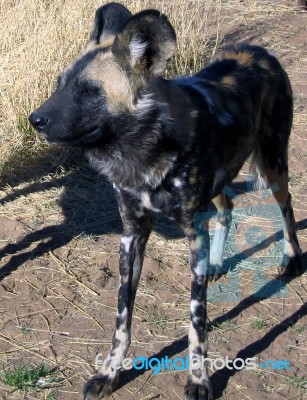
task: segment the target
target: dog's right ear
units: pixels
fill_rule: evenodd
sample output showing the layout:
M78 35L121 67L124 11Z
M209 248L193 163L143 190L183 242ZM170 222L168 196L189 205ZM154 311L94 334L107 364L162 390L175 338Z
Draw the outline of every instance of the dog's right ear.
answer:
M132 16L117 36L112 47L112 51L122 65L124 69L130 71L140 77L147 79L160 75L165 69L175 49L176 43L176 35L174 29L165 15L156 10L145 10Z
M121 30L128 20L132 15L128 9L119 3L111 2L97 9L95 16L94 24L86 50L90 50L98 46L101 47L107 47L112 45L116 36Z

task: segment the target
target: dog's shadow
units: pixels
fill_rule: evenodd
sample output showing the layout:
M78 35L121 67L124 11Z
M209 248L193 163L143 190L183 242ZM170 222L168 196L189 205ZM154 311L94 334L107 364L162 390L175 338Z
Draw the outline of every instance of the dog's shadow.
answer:
M26 235L15 243L9 244L0 250L0 259L10 254L10 260L0 268L0 280L15 270L28 260L37 258L48 251L52 251L67 244L74 238L84 235L95 236L122 232L122 225L115 198L111 184L84 163L78 168L74 167L63 176L55 175L52 180L44 181L36 177L35 182L21 189L15 189L0 200L2 205L33 193L44 192L53 189L65 188L58 201L63 215L63 222L57 225L45 226ZM155 231L167 238L177 238L183 236L182 229L161 216L155 223ZM34 249L33 245L38 243Z

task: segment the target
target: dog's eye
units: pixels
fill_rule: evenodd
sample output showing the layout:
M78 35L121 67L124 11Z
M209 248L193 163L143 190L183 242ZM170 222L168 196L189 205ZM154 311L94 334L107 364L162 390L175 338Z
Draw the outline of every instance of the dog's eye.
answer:
M84 95L92 94L90 93L93 91L89 88L84 88L81 90L81 94Z
M80 92L82 96L97 95L99 91L99 89L98 87L94 85L90 85L86 84L87 85L82 85L80 89Z

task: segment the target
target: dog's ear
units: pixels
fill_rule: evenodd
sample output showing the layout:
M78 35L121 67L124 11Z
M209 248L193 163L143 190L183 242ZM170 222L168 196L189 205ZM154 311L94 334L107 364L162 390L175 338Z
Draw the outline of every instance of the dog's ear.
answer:
M97 9L95 16L94 24L87 47L88 50L98 46L102 47L106 47L112 45L116 36L121 30L125 24L132 15L129 10L122 5L118 3L113 2L105 5Z
M157 76L164 71L175 49L176 43L176 38L175 31L165 15L156 10L146 10L136 14L130 18L122 30L117 36L112 47L113 54L117 57L123 66L137 73L147 77Z

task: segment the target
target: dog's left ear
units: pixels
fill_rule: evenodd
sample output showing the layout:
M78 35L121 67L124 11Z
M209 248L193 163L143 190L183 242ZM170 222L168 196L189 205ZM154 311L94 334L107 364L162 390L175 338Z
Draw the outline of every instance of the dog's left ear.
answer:
M176 35L172 26L165 15L156 10L145 10L133 16L126 24L121 32L117 35L112 48L113 53L123 65L125 69L129 69L136 73L143 75L149 78L155 76L160 75L165 69L170 59L174 52L176 44Z
M132 15L128 9L122 5L118 3L113 2L105 5L97 9L95 14L95 18L92 30L87 48L89 50L97 46L103 47L105 46L112 45L117 34L120 32L127 21Z

